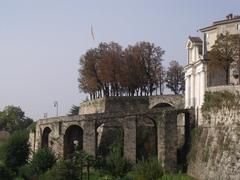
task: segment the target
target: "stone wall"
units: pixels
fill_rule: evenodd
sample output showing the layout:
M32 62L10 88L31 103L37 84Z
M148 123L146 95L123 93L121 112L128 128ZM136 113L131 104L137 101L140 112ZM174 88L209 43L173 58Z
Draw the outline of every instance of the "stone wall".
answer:
M200 180L240 180L240 115L240 110L234 110L223 108L216 111L207 112L209 113L203 117L202 125L196 128L192 133L192 145L191 150L188 156L188 160L189 164L188 169L188 174Z
M79 114L81 115L86 114L103 113L107 113L126 112L138 112L145 111L148 109L149 105L149 101L148 97L130 97L127 96L123 97L107 97L99 99L89 101L81 103L80 105L80 109Z
M158 105L161 104L168 104L178 109L183 109L184 107L184 96L180 95L163 95L159 96L132 96L110 97L106 97L98 99L87 101L80 104L80 108L79 115L89 114L100 113L114 113L125 112L123 113L143 112L153 108Z

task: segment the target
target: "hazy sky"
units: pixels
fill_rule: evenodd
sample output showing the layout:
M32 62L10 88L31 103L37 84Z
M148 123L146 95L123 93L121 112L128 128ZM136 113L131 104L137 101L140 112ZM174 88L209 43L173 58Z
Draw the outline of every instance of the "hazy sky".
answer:
M202 35L196 31L200 28L210 25L212 21L224 19L228 13L240 14L240 0L234 0L127 0L27 0L0 0L0 110L9 105L14 105L19 106L25 111L27 116L37 119L42 118L44 113L48 113L48 117L56 115L53 105L54 100L58 100L59 104L59 115L65 115L73 104L78 104L85 98L84 94L79 93L77 78L78 78L79 58L86 50L97 45L101 41L107 42L116 41L125 47L129 44L133 44L138 41L150 41L162 47L166 52L164 56L165 64L174 59L180 61L181 64L186 64L186 53L185 46L188 35ZM95 42L92 41L90 29L92 23L96 38Z

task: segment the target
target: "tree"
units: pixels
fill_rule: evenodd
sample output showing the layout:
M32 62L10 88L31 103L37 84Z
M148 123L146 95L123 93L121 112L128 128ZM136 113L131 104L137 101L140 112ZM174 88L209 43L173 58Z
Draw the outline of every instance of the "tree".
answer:
M226 75L226 79L225 83L228 84L229 84L229 72L231 64L235 61L235 62L239 61L240 36L238 35L234 35L227 33L226 34L222 34L218 35L214 45L213 45L211 50L208 52L207 57L209 61L208 62L208 70L209 72L213 71L218 68L220 68L224 70Z
M8 132L13 132L17 130L23 129L29 126L33 121L33 120L27 117L25 117L25 113L22 111L20 107L12 106L6 106L2 112L0 112L0 129L4 129L10 131Z
M165 78L166 83L166 87L167 87L175 94L180 94L180 92L184 92L184 76L183 67L176 61L171 61L169 64L168 71L167 69L166 76L166 80Z
M4 161L7 167L12 170L16 171L18 167L19 167L27 163L27 161L29 154L30 150L29 149L28 136L28 132L26 131L15 131L10 137L6 143L4 148L5 152L4 151L5 156L5 160Z
M79 114L80 106L73 105L71 108L69 113L68 116L72 116L77 115Z
M79 80L79 86L80 90L86 93L90 93L90 99L93 99L104 96L118 96L122 95L129 96L141 95L142 96L144 92L146 95L152 95L153 91L160 89L160 95L162 92L162 87L163 83L162 81L163 77L162 56L165 52L160 47L148 42L141 42L137 43L133 46L128 46L124 51L118 43L112 42L110 43L100 43L98 47L93 49L88 50L80 59Z
M20 168L19 173L22 178L27 179L39 179L40 174L41 175L53 167L56 161L55 155L54 154L50 149L46 148L40 148L42 149L38 149L33 155L33 157L29 164L27 164L24 166Z

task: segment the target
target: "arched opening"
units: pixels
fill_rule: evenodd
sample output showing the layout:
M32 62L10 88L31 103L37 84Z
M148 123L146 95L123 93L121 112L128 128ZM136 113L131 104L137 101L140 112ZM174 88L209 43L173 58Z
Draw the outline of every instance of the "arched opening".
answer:
M83 148L83 132L82 128L77 125L72 125L67 128L67 129L64 136L64 156L65 158L72 154L76 150L82 150Z
M173 105L169 104L171 103L161 102L163 103L159 103L153 106L151 109L159 110L168 109L173 109L174 108Z
M136 137L137 135L136 144L136 151L137 161L145 160L151 157L156 157L157 155L157 127L155 121L147 117L143 117L140 121L139 119L137 123L137 128Z
M42 141L41 146L42 148L47 147L49 147L49 134L51 133L51 129L49 127L45 127L42 134Z
M190 137L190 128L189 113L179 113L177 117L177 132L178 136L177 153L177 161L178 169L183 170L181 171L186 172L187 168L187 156L189 149L190 143L189 145Z
M97 157L102 158L106 158L110 153L114 151L114 152L118 153L122 156L123 156L124 138L124 133L123 128L119 125L113 122L107 122L109 123L104 123L99 126L96 130L97 138Z

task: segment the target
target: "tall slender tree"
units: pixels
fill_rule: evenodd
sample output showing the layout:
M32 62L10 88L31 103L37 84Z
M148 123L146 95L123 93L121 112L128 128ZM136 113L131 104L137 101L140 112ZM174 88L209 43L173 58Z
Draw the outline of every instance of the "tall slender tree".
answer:
M169 64L168 71L167 69L166 76L166 80L165 78L166 83L166 87L167 87L175 94L179 94L184 92L184 78L183 67L176 61L171 61Z

